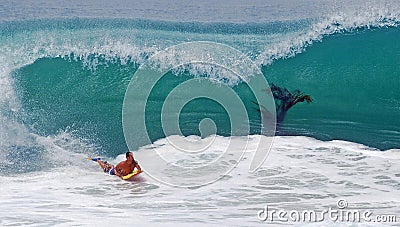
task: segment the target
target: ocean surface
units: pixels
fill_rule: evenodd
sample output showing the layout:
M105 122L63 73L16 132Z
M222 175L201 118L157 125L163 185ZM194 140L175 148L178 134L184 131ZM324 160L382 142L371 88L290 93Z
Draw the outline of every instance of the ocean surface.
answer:
M400 3L396 1L318 1L314 0L254 1L118 1L0 1L0 185L0 226L55 226L115 224L122 225L205 225L251 226L269 224L289 224L285 222L262 222L256 214L267 205L273 209L296 210L337 208L337 200L347 200L349 209L370 210L376 215L397 215L397 225L400 220ZM288 110L271 145L260 148L269 154L261 167L253 173L249 172L250 159L260 140L270 136L263 134L260 116L246 82L252 80L252 75L245 75L246 79L235 76L230 71L202 65L191 67L184 64L180 70L170 70L152 89L146 111L146 128L150 141L137 135L130 144L124 135L123 110L126 91L132 82L138 94L147 92L142 84L135 84L135 74L146 61L165 49L175 45L196 41L222 44L235 49L252 61L252 66L259 70L267 81L291 92L298 90L312 97L312 103L299 103ZM232 154L240 160L227 160L234 168L217 181L203 186L185 188L168 186L145 172L133 182L122 181L116 177L104 174L98 166L85 158L99 156L115 164L124 159L125 152L132 149L139 158L154 146L179 163L192 163L190 159L177 155L180 146L185 146L187 139L207 148L211 153L200 157L195 163L206 163L228 144L248 144L246 152L239 146L233 147ZM232 115L214 100L194 99L180 109L178 134L163 131L162 115L163 104L173 90L183 84L189 85L181 97L192 94L201 83L189 84L194 79L212 81L219 96L229 89L239 96L249 118L247 130L233 133ZM352 225L348 222L325 220L317 223L295 221L295 225ZM178 54L171 52L159 62L159 68L168 67ZM138 161L145 170L152 165L151 156ZM225 69L235 68L239 62L226 60ZM190 56L202 56L201 50L189 49ZM371 227L378 223L363 222Z

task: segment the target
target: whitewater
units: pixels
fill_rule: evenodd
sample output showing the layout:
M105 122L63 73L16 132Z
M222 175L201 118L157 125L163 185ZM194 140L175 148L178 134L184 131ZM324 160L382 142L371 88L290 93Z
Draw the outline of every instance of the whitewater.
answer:
M373 220L379 215L397 215L397 222L378 223L384 225L397 225L400 220L400 114L400 33L399 29L400 5L395 1L307 1L204 2L146 1L111 3L107 1L88 2L0 1L0 168L0 225L7 226L89 226L105 224L167 226L171 225L232 226L251 226L268 224L333 226L350 225L376 226L376 222L351 223L326 220L318 223L302 222L262 222L256 215L266 206L276 210L337 209L339 199L348 202L347 210L371 210ZM289 110L270 147L261 148L269 154L257 172L249 173L249 166L260 139L271 139L260 133L258 111L249 111L250 131L244 135L232 135L229 117L220 106L206 100L198 100L182 108L180 129L183 135L163 134L159 120L163 100L175 86L193 78L204 79L236 91L245 103L246 110L254 110L253 100L242 80L228 71L219 71L205 65L199 65L170 72L159 82L151 95L155 100L149 107L146 121L152 143L139 137L131 147L124 136L122 113L125 92L132 77L142 64L159 52L174 45L195 41L220 43L236 49L252 60L254 68L261 71L269 82L293 91L298 89L312 96L313 102L309 104L301 103ZM122 181L116 177L104 174L97 165L85 158L99 156L114 164L124 160L125 151L132 149L144 169L152 169L152 154L145 152L154 147L177 163L193 163L190 158L176 155L189 139L209 152L193 162L203 164L218 156L228 143L247 144L245 153L240 145L233 148L231 158L225 164L235 167L210 184L186 188L170 186L145 173L133 182ZM212 119L214 129L203 134L203 118ZM165 67L178 56L173 53L160 62L160 67ZM227 68L236 68L237 62L228 62ZM170 140L182 141L171 145ZM202 55L191 50L193 56Z

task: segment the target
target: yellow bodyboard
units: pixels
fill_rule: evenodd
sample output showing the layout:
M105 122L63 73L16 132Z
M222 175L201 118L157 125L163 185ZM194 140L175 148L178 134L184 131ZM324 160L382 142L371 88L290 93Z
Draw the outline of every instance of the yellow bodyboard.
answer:
M127 180L134 176L135 176L141 173L142 172L144 171L138 171L136 168L134 171L127 175L123 176L122 177L123 180Z

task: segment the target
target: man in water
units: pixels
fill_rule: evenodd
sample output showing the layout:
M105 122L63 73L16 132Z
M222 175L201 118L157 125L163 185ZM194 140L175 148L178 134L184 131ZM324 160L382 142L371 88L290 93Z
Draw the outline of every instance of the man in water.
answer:
M140 172L142 171L141 168L138 163L134 158L132 152L127 152L126 154L126 158L127 160L121 162L116 165L115 167L106 161L102 162L100 158L91 159L97 162L102 168L104 172L109 174L112 175L116 175L120 177L126 176L127 175L133 172L136 167L139 173Z
M140 172L142 171L141 168L136 160L134 159L133 154L132 152L127 152L126 155L126 160L119 163L115 166L115 171L114 171L117 176L121 176L119 177L125 176L133 172L136 167L139 173Z

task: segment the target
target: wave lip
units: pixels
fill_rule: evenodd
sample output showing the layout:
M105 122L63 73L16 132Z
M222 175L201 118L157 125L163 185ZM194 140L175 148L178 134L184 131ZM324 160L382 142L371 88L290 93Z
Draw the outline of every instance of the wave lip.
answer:
M265 49L257 58L258 65L270 65L275 60L293 57L302 52L309 46L316 42L322 41L323 37L339 33L354 32L361 29L367 29L391 27L397 27L400 22L400 11L395 7L391 8L371 7L364 11L346 11L341 11L314 21L310 26L304 29L285 36Z

